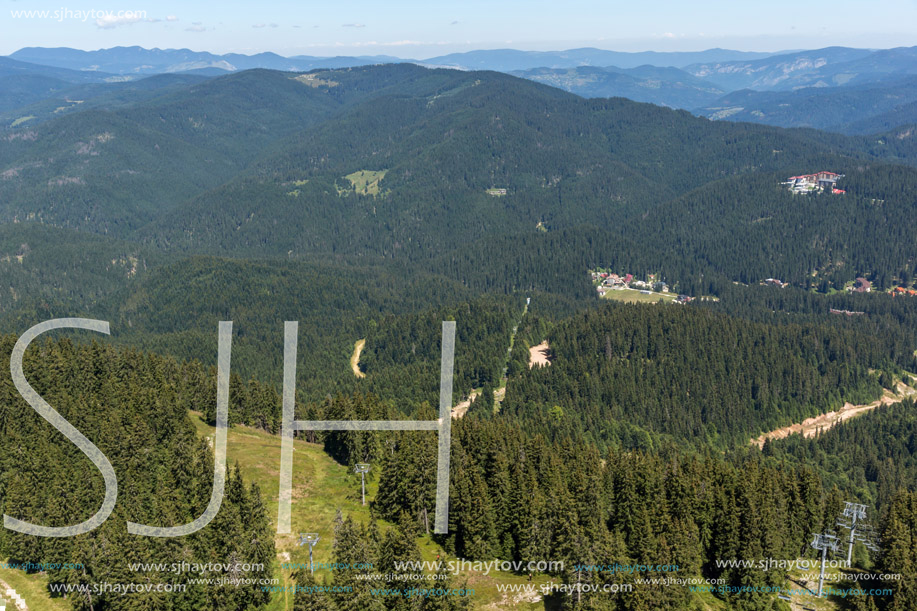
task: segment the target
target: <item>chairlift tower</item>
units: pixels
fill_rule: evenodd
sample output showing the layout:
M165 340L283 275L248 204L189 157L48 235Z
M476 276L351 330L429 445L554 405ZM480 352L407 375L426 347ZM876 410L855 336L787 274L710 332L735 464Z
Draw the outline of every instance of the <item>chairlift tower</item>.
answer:
M847 563L847 568L852 567L852 554L853 548L856 542L862 542L866 547L872 551L877 551L876 537L871 526L867 524L863 524L867 518L867 505L849 502L846 502L841 518L836 525L849 531Z
M299 546L309 545L310 569L310 573L314 575L313 550L314 546L319 542L320 538L319 533L301 533L300 536Z
M839 548L839 541L836 535L830 534L815 534L811 547L822 552L821 568L819 581L818 598L822 597L823 591L823 585L825 572L826 556L829 549L833 552L837 552Z
M361 476L362 500L362 505L365 506L366 505L365 498L365 476L370 470L370 465L366 463L357 463L354 468L355 473L359 473Z

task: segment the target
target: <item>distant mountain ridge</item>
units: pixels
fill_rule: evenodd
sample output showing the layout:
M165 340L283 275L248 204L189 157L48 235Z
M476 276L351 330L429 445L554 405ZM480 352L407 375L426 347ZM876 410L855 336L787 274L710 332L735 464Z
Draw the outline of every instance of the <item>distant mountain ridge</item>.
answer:
M697 108L717 101L726 92L714 85L677 68L645 65L636 68L600 67L585 66L559 69L540 68L522 71L514 71L510 74L562 89L584 97L623 97L636 101L687 109Z
M622 68L634 68L644 65L681 67L702 62L749 61L769 57L775 54L715 49L697 52L620 52L589 48L545 52L525 51L510 49L482 50L451 54L421 60L384 55L321 57L302 55L286 57L270 52L247 55L236 53L220 55L183 49L149 49L134 46L86 51L63 47L58 48L26 47L8 56L14 60L79 71L103 71L123 75L133 74L140 75L216 68L227 71L261 68L288 71L304 71L319 68L335 69L371 64L403 62L462 69L507 71L540 68L571 68L579 66L618 66Z
M506 72L539 68L557 69L584 66L613 66L626 69L649 65L661 67L681 67L702 62L748 61L769 57L777 53L746 52L716 48L697 52L621 52L590 48L582 48L563 51L533 52L510 49L481 50L445 55L425 60L421 63L447 67L480 70L493 70Z
M842 47L829 48L785 54L752 61L734 61L691 65L684 69L692 75L713 82L725 90L751 89L758 90L790 90L805 87L825 87L883 81L917 73L917 47L907 47L879 50L854 49Z
M236 53L221 55L184 49L147 49L137 46L86 51L64 47L58 48L26 47L8 56L15 60L85 72L102 71L127 75L146 75L168 72L180 72L207 69L216 69L228 72L259 68L287 71L305 71L320 67L327 68L337 68L380 63L397 63L405 60L389 56L333 57L328 58L305 56L285 57L269 52L247 55Z
M0 113L34 103L79 84L100 83L122 80L120 77L106 73L96 72L92 73L51 66L30 63L0 56Z
M917 76L909 76L900 80L835 87L812 87L789 91L757 91L746 89L727 94L707 106L695 109L696 113L710 118L753 122L786 127L809 127L852 134L885 132L903 124L917 122L917 115L906 110L917 102ZM872 122L875 117L879 123Z
M26 47L0 59L0 126L34 124L74 110L77 105L114 107L120 95L115 87L84 87L89 84L135 81L157 74L187 74L206 79L255 68L300 73L321 69L334 70L381 64L416 64L424 67L504 72L588 98L621 97L689 111L715 120L746 121L784 127L810 127L850 134L885 133L916 123L917 90L908 79L917 78L917 46L878 50L841 47L768 53L713 49L695 52L623 52L586 48L542 52L511 49L476 50L417 60L383 55L323 57L300 55L288 57L268 52L251 55L232 53L222 55L185 49L147 49L137 46L86 51L67 48Z

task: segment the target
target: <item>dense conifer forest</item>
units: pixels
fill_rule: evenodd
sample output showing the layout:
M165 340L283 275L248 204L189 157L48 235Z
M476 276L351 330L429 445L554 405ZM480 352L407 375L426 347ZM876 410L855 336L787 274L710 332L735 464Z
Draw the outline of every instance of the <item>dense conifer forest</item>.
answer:
M867 404L913 386L917 365L917 251L917 158L912 137L855 136L723 122L619 98L588 99L495 72L432 69L406 64L292 73L255 69L210 79L173 79L159 93L122 91L112 102L0 131L0 333L0 372L7 372L15 338L41 320L79 316L111 322L111 337L69 332L33 344L24 371L37 391L108 456L120 481L117 506L103 526L77 538L39 538L0 528L0 561L81 564L27 575L53 586L140 582L186 585L183 592L96 593L72 588L64 603L73 610L461 610L481 607L474 597L380 597L377 588L399 588L396 562L449 559L562 562L565 568L487 576L428 568L446 588L493 588L493 582L628 587L628 591L538 595L535 601L489 598L495 609L524 604L568 610L788 610L776 594L751 590L789 587L800 575L787 569L763 570L753 563L765 558L815 560L812 535L834 529L847 501L869 504L881 551L856 550L854 571L901 573L890 595L830 600L831 610L912 610L917 590L917 419L912 397L871 411L821 433L750 445L760 435L851 404ZM437 434L417 431L298 431L295 438L325 461L319 475L370 463L370 496L361 518L339 510L327 545L333 562L372 564L372 569L316 573L279 566L305 549L276 532L277 471L230 455L223 507L209 526L187 537L166 539L130 536L125 524L184 525L203 513L211 493L214 452L200 428L216 424L217 322L234 321L228 421L236 433L277 441L282 431L283 324L299 321L294 418L302 420L437 420L442 320L457 322L452 404L468 408L452 418L449 534L435 534ZM7 373L0 375L0 506L6 515L48 525L68 525L93 515L105 493L101 474L83 454L28 407ZM301 587L289 597L252 585L193 584L191 575L133 571L130 563L227 562L264 565L258 576ZM691 303L621 304L600 298L589 272L597 268L661 280ZM615 564L678 565L677 576L725 587L704 594L678 583L588 568ZM786 177L821 170L840 172L842 193L791 194ZM313 480L293 500L304 504L333 487ZM532 368L530 349L544 342L550 364ZM871 293L850 290L858 277L870 282ZM338 510L353 499L328 499Z

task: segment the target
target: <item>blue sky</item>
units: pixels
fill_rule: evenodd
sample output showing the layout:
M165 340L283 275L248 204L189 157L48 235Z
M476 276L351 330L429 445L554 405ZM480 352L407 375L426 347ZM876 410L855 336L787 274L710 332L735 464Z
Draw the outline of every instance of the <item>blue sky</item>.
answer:
M342 0L312 3L283 0L214 2L126 0L1 0L7 7L0 16L0 54L8 54L24 46L66 46L90 50L120 45L249 53L273 51L283 55L356 55L385 54L418 59L477 48L514 48L530 50L555 50L586 46L625 51L654 50L699 50L714 47L768 51L837 45L880 48L917 45L917 0L881 0L871 2L808 0L755 3L739 0L710 0L697 3L666 0L642 0L635 2L512 0L430 0ZM18 11L48 11L48 17L24 16Z

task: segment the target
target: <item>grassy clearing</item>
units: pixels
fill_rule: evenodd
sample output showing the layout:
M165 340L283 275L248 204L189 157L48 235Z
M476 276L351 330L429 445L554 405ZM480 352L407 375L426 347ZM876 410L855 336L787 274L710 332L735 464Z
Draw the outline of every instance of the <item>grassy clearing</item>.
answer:
M345 176L344 178L350 182L355 193L361 195L371 195L375 196L380 194L380 188L379 183L384 177L388 170L375 171L369 170L361 170ZM341 194L346 193L346 190L338 190Z
M62 598L51 598L47 588L48 584L48 579L46 575L35 573L27 575L24 571L9 569L0 569L0 579L11 587L23 598L30 610L53 611L69 611L71 607L68 601ZM13 609L14 605L7 600L7 609ZM0 593L5 598L5 587Z
M275 574L282 585L292 585L289 570L280 570L280 563L287 562L309 564L308 548L297 546L299 532L317 532L321 538L314 550L314 562L332 563L333 521L338 509L358 522L369 522L369 507L361 506L360 478L327 456L320 445L297 440L294 444L293 501L291 510L293 534L275 536L278 557ZM245 480L259 484L275 531L278 505L280 449L280 438L248 427L236 426L228 431L228 465L239 465ZM518 600L497 591L497 584L512 583L527 583L527 576L495 571L486 574L470 571L461 575L475 591L474 602L476 608L507 609L544 609L544 604ZM424 561L434 561L438 555L445 559L452 559L428 536L417 540ZM292 594L276 593L267 609L274 611L292 609ZM191 417L200 436L212 438L215 430L201 419L201 414L191 413ZM367 504L374 499L378 489L378 474L373 472L367 480ZM332 571L321 569L315 571L317 580L333 578ZM550 581L546 576L538 576L531 582L537 584ZM416 432L428 436L430 443L435 443L435 433ZM379 527L384 530L391 527L386 521L378 520Z
M789 578L784 587L793 591L790 595L794 609L806 607L814 608L818 611L835 611L848 608L843 596L832 594L820 598L814 593L809 594L801 593L807 588L817 593L819 573L818 568L810 568L806 570L794 569L788 573ZM858 572L826 568L825 592L845 590L851 588L864 587L861 585L856 585L851 582L837 579L835 578L848 572ZM887 585L875 585L876 588L883 588ZM846 602L850 602L848 596ZM890 587L895 587L893 583Z
M28 116L21 117L15 120L11 123L10 127L16 127L26 122L36 118L34 115L30 115Z
M314 562L332 562L333 521L338 510L362 522L369 521L369 509L360 504L360 480L344 466L336 463L325 454L321 446L298 441L294 445L293 501L291 509L293 533L274 537L279 555L274 575L285 585L290 585L290 570L280 570L280 563L287 562L305 564L309 562L308 547L298 547L298 532L316 532L322 537L314 549ZM259 484L275 533L278 507L280 452L280 437L267 434L248 427L236 426L228 432L228 465L239 465L245 481ZM292 609L292 593L276 593L268 610ZM199 414L191 414L192 418L200 436L213 438L214 429L202 420ZM376 478L370 477L367 483L367 497L374 498L377 487ZM327 570L316 570L316 576L319 580L330 577Z
M609 290L604 294L603 298L628 303L649 303L653 304L657 303L661 300L667 303L673 302L677 296L670 293L662 293L652 292L648 294L635 289L624 288L624 289Z
M312 88L325 87L331 88L339 85L339 82L328 79L324 79L320 77L328 73L320 73L316 74L303 74L291 78Z

